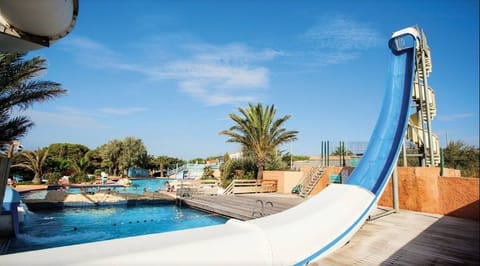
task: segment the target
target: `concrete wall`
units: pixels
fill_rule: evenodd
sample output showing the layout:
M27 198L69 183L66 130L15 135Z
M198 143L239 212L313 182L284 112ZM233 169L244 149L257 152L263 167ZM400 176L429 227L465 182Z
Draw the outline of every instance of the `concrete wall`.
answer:
M290 194L294 186L298 184L303 176L303 173L298 171L264 171L263 175L263 179L266 180L276 180L277 182L277 192L280 193Z
M440 168L408 167L398 167L399 197L400 208L403 209L431 213L460 217L476 220L480 220L479 200L480 198L479 189L480 187L479 178L460 177L460 171L446 168L444 172L445 176L439 176ZM378 205L388 207L392 207L392 196L391 179L379 201Z
M440 168L420 167L398 167L399 197L400 209L452 216L476 220L480 220L480 192L480 178L461 177L459 170L451 169L444 169L444 176L440 176ZM309 168L305 167L300 172L280 171L264 171L264 179L278 180L278 193L291 193L292 188L301 181L304 172L306 173ZM353 167L329 167L323 175L316 187L312 190L311 195L315 195L324 189L329 183L329 174L340 174L344 169L350 173L353 171ZM392 207L392 196L391 179L386 188L379 201L378 205L388 207Z
M321 191L330 183L329 176L331 174L336 174L341 175L342 171L343 170L347 171L348 175L352 172L354 168L352 167L330 166L332 167L328 167L317 184L314 188L311 193L311 195L315 195Z

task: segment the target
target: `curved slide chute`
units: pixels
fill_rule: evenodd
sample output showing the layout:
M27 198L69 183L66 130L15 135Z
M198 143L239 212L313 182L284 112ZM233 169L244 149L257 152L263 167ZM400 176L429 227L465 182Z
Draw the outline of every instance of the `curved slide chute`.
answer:
M0 0L0 52L23 52L48 47L56 41L65 36L73 30L77 19L79 7L78 0Z
M408 28L393 34L389 44L392 57L389 71L390 75L380 115L365 154L357 168L353 171L345 184L332 184L315 196L292 208L280 213L245 222L231 219L226 224L193 229L77 245L2 256L1 261L7 263L23 263L28 265L54 263L61 254L63 264L90 264L101 265L120 264L209 265L303 265L313 260L327 255L344 245L358 230L375 206L395 166L407 125L414 71L416 44L419 37L417 28Z

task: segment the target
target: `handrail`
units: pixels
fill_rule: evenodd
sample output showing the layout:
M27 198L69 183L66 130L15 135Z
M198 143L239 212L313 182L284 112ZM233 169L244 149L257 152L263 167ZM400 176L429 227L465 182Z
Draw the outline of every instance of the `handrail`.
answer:
M236 180L232 180L232 182L225 188L224 193L226 195L233 194L233 190L235 183L234 181Z
M277 192L277 180L262 180L258 181L255 179L234 179L226 189L225 188L224 194L231 194L256 193Z
M178 197L186 197L190 198L196 195L217 195L219 188L219 184L218 180L212 179L206 180L183 180L178 184L176 189L176 193Z
M311 191L318 181L322 175L325 169L326 168L318 166L314 166L309 169L307 173L303 175L303 176L299 183L301 186L299 193L300 195L307 196Z

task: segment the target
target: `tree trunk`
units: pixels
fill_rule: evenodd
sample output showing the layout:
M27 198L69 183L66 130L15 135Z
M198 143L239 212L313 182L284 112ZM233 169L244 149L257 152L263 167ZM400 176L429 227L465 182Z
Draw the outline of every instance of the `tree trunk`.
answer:
M256 159L258 160L257 163L257 181L261 181L263 178L263 173L265 165L265 160L263 159Z
M37 185L40 184L41 184L40 174L36 173L34 176L33 181L32 179L32 183Z
M257 179L257 181L261 181L263 178L263 173L264 169L263 164L262 166L258 166Z

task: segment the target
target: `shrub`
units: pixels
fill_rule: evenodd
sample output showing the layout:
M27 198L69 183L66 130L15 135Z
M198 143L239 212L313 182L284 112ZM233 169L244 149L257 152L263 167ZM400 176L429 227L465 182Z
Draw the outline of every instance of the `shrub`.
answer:
M50 184L56 184L57 182L62 176L60 173L56 172L50 172L45 174L44 174L42 178L47 180L47 183Z

